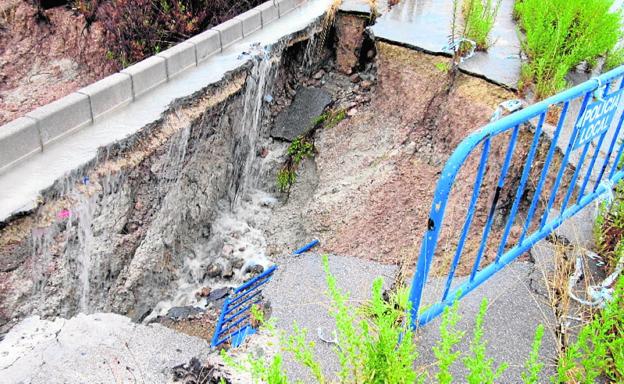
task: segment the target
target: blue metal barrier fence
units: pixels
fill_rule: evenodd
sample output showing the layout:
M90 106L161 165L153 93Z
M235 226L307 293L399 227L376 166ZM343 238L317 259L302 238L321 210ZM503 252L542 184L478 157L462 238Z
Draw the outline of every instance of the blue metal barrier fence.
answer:
M421 250L410 292L412 328L423 326L442 313L445 307L463 297L550 234L565 221L605 193L610 193L615 184L624 177L621 161L624 146L621 129L624 117L621 100L624 87L624 65L600 76L489 124L475 132L462 141L446 163L436 187L428 222L428 227L421 244ZM458 174L470 155L480 151L480 161L476 172L473 190L441 298L430 305L422 305L423 294L437 249L449 196ZM499 140L510 135L497 183L469 276L460 284L453 284L456 269L462 257L463 250L477 207L493 139ZM502 236L495 249L496 257L489 265L481 266L490 236L501 191L504 187L519 136L524 129L532 134L532 140L525 157L513 203L502 228ZM559 115L545 158L535 161L549 111L555 111ZM557 144L568 132L569 138L550 191L543 190L556 152ZM520 218L521 235L511 244L507 244L523 200L530 203L525 216ZM529 174L537 170L539 175L532 199L526 196ZM544 206L541 217L535 216L542 192L550 197L541 201ZM567 125L566 120L578 106L574 126ZM561 182L565 171L572 174L568 182ZM594 148L591 157L586 155Z

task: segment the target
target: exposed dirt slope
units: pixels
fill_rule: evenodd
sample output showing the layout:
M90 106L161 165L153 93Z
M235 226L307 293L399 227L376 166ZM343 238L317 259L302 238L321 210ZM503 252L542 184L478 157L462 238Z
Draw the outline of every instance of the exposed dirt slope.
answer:
M303 227L301 232L320 237L325 252L369 258L386 263L405 261L412 266L417 257L420 240L426 228L434 188L444 163L458 143L471 132L486 124L498 103L514 97L513 93L479 79L463 75L457 78L454 89L445 101L445 109L437 112L426 104L444 85L447 75L434 66L443 59L380 42L377 47L378 85L371 93L371 103L352 112L352 117L333 128L317 132L315 142L318 152L314 164L307 164L308 170L304 169L288 201L274 217L275 233ZM450 237L455 238L462 222L451 216L465 208L472 189L477 162L470 160L466 170L468 177L461 175L449 208ZM491 166L484 182L484 191L493 192L498 169L506 149L502 143L492 143ZM483 209L475 218L473 228L482 228L487 210ZM434 114L435 126L426 125L424 117ZM479 204L486 206L491 193L485 193ZM465 247L473 251L478 242ZM453 249L452 241L443 251ZM440 242L444 245L447 241L444 236ZM520 154L514 163L523 159Z
M21 116L35 108L55 100L114 72L116 63L106 60L106 50L102 43L102 29L96 22L86 29L84 17L66 8L55 8L45 11L48 20L38 19L36 8L24 1L8 1L0 6L0 125Z

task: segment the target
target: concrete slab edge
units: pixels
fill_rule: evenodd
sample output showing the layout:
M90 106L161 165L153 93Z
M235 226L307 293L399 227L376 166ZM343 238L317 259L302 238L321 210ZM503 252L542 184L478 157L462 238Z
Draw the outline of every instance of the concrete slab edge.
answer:
M375 40L385 43L410 49L434 56L440 56L449 58L453 56L448 53L440 51L435 51L411 44L400 42L395 41L374 35L374 34L370 28L367 28L367 30ZM504 83L490 78L482 74L471 71L467 69L460 64L459 69L462 73L475 77L479 78L493 84L513 91L517 91L517 84L515 87L509 84Z
M0 174L41 151L47 146L100 119L109 113L124 107L146 93L185 71L198 65L213 55L222 51L229 46L266 26L307 2L309 0L270 0L246 12L211 29L194 36L158 54L135 64L117 73L84 87L76 92L34 110L21 117L0 126Z

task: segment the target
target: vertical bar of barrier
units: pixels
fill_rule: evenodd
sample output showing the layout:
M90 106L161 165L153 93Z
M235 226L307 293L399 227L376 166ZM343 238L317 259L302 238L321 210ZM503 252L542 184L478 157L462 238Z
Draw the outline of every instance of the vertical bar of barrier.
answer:
M619 148L618 153L614 160L614 163L610 172L609 179L613 179L614 175L618 171L620 162L622 157L622 153L624 152L624 138L621 143Z
M461 235L450 270L442 300L445 300L451 285L456 268L463 250L464 244L470 228L474 214L475 208L479 195L488 159L490 148L490 138L488 137L483 144L481 159L476 177L470 204L467 213Z
M520 182L508 220L501 241L496 258L497 262L503 253L512 226L515 220L520 201L524 192L531 168L532 163L538 146L544 121L546 116L546 112L544 112L539 116L539 121L535 130L533 141L526 160ZM471 282L474 278L474 270L471 276Z
M482 235L480 246L476 258L481 259L487 245L487 239L489 235L493 221L496 207L504 184L514 151L520 126L516 125L513 130L504 163L502 167L494 197L490 208L485 226Z
M564 125L570 102L565 102L555 131L553 137L538 183L527 216L522 233L518 241L519 243L523 241L529 228L535 212L539 198L551 164L560 134Z
M576 182L580 173L581 168L584 162L590 146L591 141L585 144L582 152L574 172L560 210L562 213L566 209L573 192L576 188Z
M540 230L544 228L548 219L549 213L556 198L557 192L567 166L569 157L575 142L578 129L578 123L580 120L592 95L592 90L586 92L578 115L575 124L574 128L558 173L552 188L550 196L540 224Z

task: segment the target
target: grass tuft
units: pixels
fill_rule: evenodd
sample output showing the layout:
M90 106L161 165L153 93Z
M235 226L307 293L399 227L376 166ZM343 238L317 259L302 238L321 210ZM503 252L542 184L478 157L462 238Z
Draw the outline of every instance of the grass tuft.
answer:
M462 10L465 26L465 30L464 34L466 38L475 42L478 50L486 50L490 46L489 35L493 27L501 4L501 0L496 1L492 0L463 0Z
M528 66L522 70L522 83L524 87L534 83L536 98L541 99L553 95L566 87L565 76L576 66L582 62L594 63L598 57L612 51L621 36L620 27L620 14L609 12L614 0L523 0L516 3L515 13L526 36L523 47L529 59ZM615 56L610 65L617 61Z

